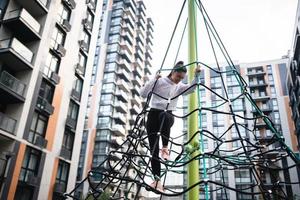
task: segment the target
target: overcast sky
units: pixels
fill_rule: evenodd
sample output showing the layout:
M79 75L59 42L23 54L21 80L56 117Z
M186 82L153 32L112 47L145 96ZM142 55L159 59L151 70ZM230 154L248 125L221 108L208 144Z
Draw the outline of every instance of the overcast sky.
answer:
M206 9L229 53L232 59L241 62L251 62L277 59L286 54L291 45L295 21L297 4L297 0L203 0L202 2ZM158 69L161 64L165 51L182 4L184 0L145 0L148 15L153 18L154 24L154 32L153 63L154 69ZM201 16L198 12L198 38L199 58L207 63L213 63L212 52L207 39L204 27L201 26L202 21L200 19ZM179 42L183 29L185 20L187 15L185 11L182 19L173 44L170 55L165 65L170 66L174 61ZM187 49L187 41L185 41L181 49L178 59L187 61L186 55Z

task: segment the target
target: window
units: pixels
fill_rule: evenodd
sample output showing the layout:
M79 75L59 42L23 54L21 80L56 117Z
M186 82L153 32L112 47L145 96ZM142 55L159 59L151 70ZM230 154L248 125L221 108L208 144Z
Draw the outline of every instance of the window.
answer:
M99 117L98 120L98 125L102 128L111 128L111 121L110 117Z
M54 87L46 82L46 81L43 80L40 87L39 92L39 96L44 99L48 101L48 103L50 103L51 104L53 99L54 91Z
M78 111L79 113L79 107L76 103L71 100L69 105L68 116L69 117L74 120L77 121Z
M207 127L207 115L205 112L204 114L202 113L201 117L202 127Z
M105 106L100 106L100 109L99 110L102 116L104 115L109 116L111 116L113 111L113 107L109 105L103 105Z
M38 136L44 137L47 127L48 119L42 115L36 112L34 112L33 117L31 124L31 127L30 127L28 139L30 142L34 142Z
M68 182L69 168L70 167L69 164L61 160L59 162L58 169L56 177L56 183L61 184L65 186L65 190L66 189L67 183Z
M70 131L66 129L64 135L63 139L62 148L63 148L70 151L71 152L72 152L74 140L74 133L73 133Z
M243 110L244 108L244 103L243 99L237 99L232 102L232 106L233 110L236 110L234 111L239 110Z
M81 66L85 69L86 68L86 64L87 60L86 56L79 52L78 57L78 62L80 65Z
M277 111L275 112L274 113L274 123L276 124L280 124L280 116L278 111Z
M25 152L24 159L22 165L20 174L19 179L20 181L24 181L24 182L28 181L28 177L31 176L32 176L36 177L38 172L39 166L39 162L41 158L41 152L32 148L28 147L27 147Z
M108 144L107 142L95 142L94 150L94 154L105 154L103 155L107 154L109 149ZM103 138L106 139L108 138Z
M114 96L111 94L102 94L100 98L101 105L102 104L112 104L110 103L114 102Z
M227 76L227 85L230 86L234 85L238 85L238 82L237 78L233 75L229 76Z
M274 84L273 74L272 76L272 74L268 74L268 80L269 84Z
M239 135L237 131L235 126L232 126L231 130L232 138L239 138ZM241 135L241 137L246 137L246 129L243 127L239 126L238 128L239 132Z
M231 97L231 99L236 97L241 94L241 90L239 86L235 86L231 87L228 87L228 95L230 99Z
M211 78L211 87L221 87L222 85L221 77L215 77Z
M104 83L109 82L114 82L116 78L115 73L113 72L109 72L111 73L104 73L103 80L103 82L106 82Z
M105 71L108 72L112 72L117 70L117 64L114 62L110 63L109 63L105 65Z
M248 169L241 169L239 170L235 170L235 182L238 183L250 183L251 179L250 178L250 173Z
M102 88L102 92L107 93L112 93L115 89L115 84L113 83L105 83L107 84L103 84Z
M276 99L272 99L272 103L273 107L274 110L278 110L278 103Z
M120 34L115 34L110 36L109 35L108 42L109 43L115 43L120 41Z
M71 10L67 7L65 5L61 4L58 8L58 17L57 21L61 24L63 23L63 20L67 20L68 22L70 20Z
M59 59L50 52L49 53L47 56L45 65L44 70L45 71L43 71L46 76L50 78L52 73L53 72L58 73L59 69L60 62Z
M107 54L106 58L106 62L110 63L108 62L114 62L118 60L118 53L111 53Z
M267 70L269 74L272 74L272 69L271 65L267 65Z
M59 44L62 45L64 45L65 41L65 37L66 37L65 33L57 27L55 27L52 31L52 36L50 42L50 44L51 48L56 49L57 49Z
M224 115L222 114L217 114L213 113L212 115L213 123L215 123L219 125L224 125Z
M271 95L272 97L276 97L276 91L274 86L270 86Z
M74 87L75 91L79 93L81 95L82 90L83 86L83 80L80 78L76 76L75 75L76 79L74 83Z

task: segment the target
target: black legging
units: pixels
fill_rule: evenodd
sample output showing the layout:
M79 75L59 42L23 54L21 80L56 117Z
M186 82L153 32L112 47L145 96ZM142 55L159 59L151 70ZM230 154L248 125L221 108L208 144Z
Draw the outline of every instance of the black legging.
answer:
M174 122L174 117L169 113L173 113L170 111L164 112L166 111L151 108L148 114L148 117L146 125L147 132L149 141L150 149L152 157L151 162L152 171L155 178L160 178L161 164L160 166L159 157L159 138L157 134L158 133L161 126L162 121L164 120L162 127L161 133L163 146L167 146L168 144L170 133L170 129L172 126Z

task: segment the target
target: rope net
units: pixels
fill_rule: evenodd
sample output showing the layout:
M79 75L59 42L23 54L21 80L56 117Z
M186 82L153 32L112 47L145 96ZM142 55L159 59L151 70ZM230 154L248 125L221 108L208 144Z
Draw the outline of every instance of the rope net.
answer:
M181 120L187 120L192 113L197 113L199 120L199 129L192 135L199 140L199 146L190 146L192 138L188 139L187 132L175 137L170 136L169 140L170 148L170 153L175 159L167 161L158 159L162 166L161 179L165 188L165 193L152 188L146 180L153 179L150 161L151 157L145 125L149 108L149 103L152 95L158 95L161 99L170 100L169 97L162 96L154 93L155 83L141 112L137 116L132 130L122 142L115 139L110 142L115 148L109 152L105 160L96 167L89 171L86 178L81 181L72 191L64 194L65 199L80 199L74 194L83 184L88 183L89 191L85 199L140 199L144 189L154 192L162 196L177 196L185 194L195 186L200 185L201 199L211 199L214 192L219 199L229 199L229 193L232 191L236 193L239 199L290 199L287 195L287 188L300 183L281 178L291 169L300 170L300 160L286 144L279 125L272 122L272 109L265 108L261 109L256 103L265 99L264 95L259 97L250 95L247 83L240 74L239 69L235 67L228 54L201 2L197 0L197 5L205 24L210 39L215 41L227 62L227 68L221 68L216 56L217 69L204 63L197 61L187 64L185 68L197 64L202 65L202 74L198 78L198 82L179 95L170 98L172 100L177 98L194 86L198 95L198 108L182 115L170 114ZM192 160L198 160L200 164L199 172L201 177L199 182L190 186L185 185L180 189L174 189L164 185L169 173L181 175L186 173L186 167ZM214 86L204 82L204 72L213 74L221 80ZM240 105L242 102L252 106L251 116L240 110L236 110L235 105ZM235 181L242 183L235 187L231 186L228 181L230 174L235 174ZM232 86L236 86L234 92L227 91L232 88L227 85L223 79L231 76ZM218 121L214 124L205 124L207 116L211 116ZM211 103L204 103L201 99L204 94L211 97ZM184 6L184 1L169 44L170 45ZM205 144L214 143L213 147L206 148ZM195 156L190 156L195 151L200 152ZM161 66L160 71L167 71L172 69L164 69ZM214 52L213 42L210 43ZM160 137L156 137L158 143ZM244 176L250 174L249 178ZM162 64L164 65L165 57Z

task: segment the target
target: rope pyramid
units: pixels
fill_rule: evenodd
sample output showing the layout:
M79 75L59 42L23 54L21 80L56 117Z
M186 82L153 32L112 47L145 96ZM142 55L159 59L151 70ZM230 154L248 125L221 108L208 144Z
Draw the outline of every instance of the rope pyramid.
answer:
M137 116L132 130L116 150L111 150L104 161L95 168L89 171L86 178L81 181L72 191L64 194L65 199L78 199L75 194L79 187L87 181L90 189L85 199L103 199L109 189L115 187L105 199L139 199L142 190L145 189L159 194L161 199L164 196L178 196L186 193L197 185L199 185L206 199L210 199L210 195L215 192L221 193L224 199L229 199L229 191L233 191L239 194L258 196L263 199L289 199L283 188L287 185L299 185L299 182L289 182L280 180L279 173L283 173L293 168L300 170L300 160L286 144L281 133L268 115L259 108L249 93L247 83L239 73L228 54L200 0L196 4L204 20L214 54L215 52L212 40L216 42L228 64L228 71L220 68L216 54L217 69L199 61L195 61L184 66L189 67L198 63L208 72L214 72L222 81L221 92L211 88L198 76L198 83L185 90L182 94L196 85L198 96L198 108L186 114L180 115L172 114L175 118L186 119L194 112L198 113L199 125L198 131L193 134L193 138L187 139L187 132L169 139L171 154L176 159L167 161L158 159L162 166L162 174L164 186L169 172L180 175L187 172L181 169L194 160L200 160L200 181L193 185L177 190L166 187L164 193L153 188L144 180L148 177L153 179L150 164L151 157L145 125L149 108L149 103L152 95L157 95L166 100L171 100L178 98L181 94L169 99L154 92L155 83L141 112ZM202 126L203 113L215 115L230 119L230 123L221 134ZM252 178L251 182L244 187L236 188L229 186L226 180L226 171L248 170ZM245 117L234 111L233 104L242 99L247 100L254 108L253 117ZM234 76L240 90L233 98L229 96L223 77L224 74ZM214 95L219 100L217 105L201 105L200 92L204 90L208 94ZM263 124L271 133L261 138L256 132L257 127ZM163 61L163 66L186 1L184 1ZM216 145L208 151L204 149L204 140L213 140ZM199 145L195 147L190 146L191 139L199 136ZM262 177L267 173L271 175L271 183L266 183ZM293 161L294 164L283 167L282 162L286 162L286 160ZM238 134L235 138L227 137L233 130ZM199 149L199 154L191 158L190 154ZM225 147L237 145L239 147L229 149ZM220 180L211 178L219 174ZM161 66L160 71L168 71L172 69L164 69ZM176 141L180 139L185 140L184 144ZM247 127L248 123L253 124L253 128ZM175 146L181 150L175 152ZM245 137L244 133L248 133L249 137ZM160 125L161 131L164 119ZM120 195L120 190L126 191ZM130 196L135 191L134 197Z

